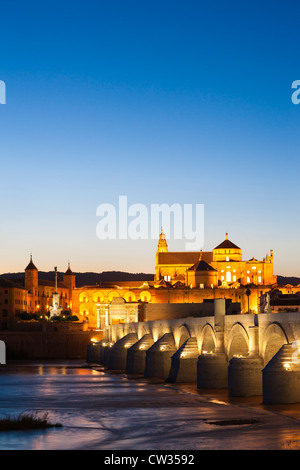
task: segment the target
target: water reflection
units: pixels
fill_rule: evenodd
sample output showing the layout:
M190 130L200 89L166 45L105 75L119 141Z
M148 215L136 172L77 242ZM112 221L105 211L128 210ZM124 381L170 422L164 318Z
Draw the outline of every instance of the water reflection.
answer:
M63 427L40 431L12 432L0 432L0 449L147 449L166 450L171 449L184 450L189 449L300 448L300 426L298 422L267 411L262 407L258 409L254 404L247 407L232 405L226 400L226 391L219 391L199 393L194 385L161 384L141 379L132 380L117 374L110 375L99 368L95 370L86 367L83 363L69 362L11 364L0 368L0 416L16 415L24 411L48 412L50 421L62 423ZM255 418L260 423L253 425L235 426L210 426L209 421L244 419Z

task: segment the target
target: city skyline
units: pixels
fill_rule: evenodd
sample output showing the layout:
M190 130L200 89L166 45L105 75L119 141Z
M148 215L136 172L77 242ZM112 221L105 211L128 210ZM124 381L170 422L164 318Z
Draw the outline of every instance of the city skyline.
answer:
M132 272L154 273L157 240L99 240L96 235L97 207L105 203L117 205L119 196L126 195L130 204L205 204L203 250L211 250L223 240L227 231L231 240L243 249L243 259L263 258L270 249L274 249L274 274L299 277L300 253L298 239L300 224L298 213L299 189L299 147L298 130L300 107L292 103L292 83L300 77L297 42L299 4L295 1L284 7L278 2L246 2L241 6L238 1L209 3L196 1L141 4L137 1L87 2L69 2L12 2L2 6L0 79L6 83L6 105L0 105L0 149L2 165L1 202L2 225L0 272L19 272L25 268L31 252L39 270L50 271L54 265L63 272L69 260L75 272L118 270ZM185 240L167 241L172 251L184 251Z

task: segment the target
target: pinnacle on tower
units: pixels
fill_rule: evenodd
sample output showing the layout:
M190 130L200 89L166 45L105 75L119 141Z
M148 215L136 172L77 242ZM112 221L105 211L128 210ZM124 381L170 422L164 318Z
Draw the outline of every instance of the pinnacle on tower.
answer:
M27 270L37 270L37 269L33 262L32 258L32 254L30 254L30 261L26 268L24 269Z

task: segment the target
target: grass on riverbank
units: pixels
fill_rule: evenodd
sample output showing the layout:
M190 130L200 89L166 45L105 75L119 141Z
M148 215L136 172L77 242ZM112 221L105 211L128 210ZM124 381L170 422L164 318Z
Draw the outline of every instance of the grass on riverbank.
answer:
M51 428L54 427L60 427L63 426L59 423L53 424L48 421L48 414L46 413L40 417L35 413L22 413L15 417L7 416L4 418L0 418L0 431L30 430Z

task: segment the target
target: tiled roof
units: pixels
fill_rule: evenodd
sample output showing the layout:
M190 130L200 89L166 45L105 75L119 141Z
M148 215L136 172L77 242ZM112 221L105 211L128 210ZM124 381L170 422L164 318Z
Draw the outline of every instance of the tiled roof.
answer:
M32 260L32 256L30 257L30 261L29 263L25 269L26 270L37 270L37 269Z
M162 252L158 254L158 263L161 265L170 265L174 264L183 265L194 265L199 259L199 252ZM213 261L213 252L202 252L202 256L203 260L209 263Z
M55 281L40 279L38 281L38 285L41 286L51 287L55 287ZM60 281L58 281L57 284L58 287L64 288L68 288L68 286L62 282Z
M214 248L215 249L239 249L240 251L240 248L229 240L227 239L221 243L221 244Z
M201 272L208 271L216 271L215 269L202 259L201 259L196 263L190 268L189 267L189 271L203 271Z
M14 282L10 280L3 278L0 277L0 287L5 288L16 288L26 290L22 285L16 282Z

